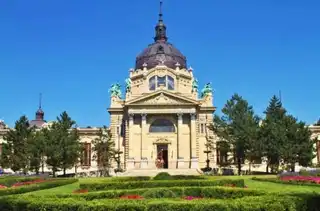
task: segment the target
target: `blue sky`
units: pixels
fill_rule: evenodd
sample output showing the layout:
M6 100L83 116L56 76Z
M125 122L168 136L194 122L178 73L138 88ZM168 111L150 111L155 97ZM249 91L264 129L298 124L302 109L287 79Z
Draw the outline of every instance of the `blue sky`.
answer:
M159 0L140 0L136 1L120 0L96 0L92 1L78 0L57 0L53 1L33 0L0 0L0 24L1 28L0 39L0 118L11 126L23 113L32 119L37 108L39 92L43 93L43 107L46 119L51 121L65 109L80 126L100 126L109 124L109 116L107 110L110 101L108 90L113 82L124 82L130 68L134 66L135 58L152 40L157 19ZM266 1L248 0L201 0L197 1L185 0L164 0L164 20L167 26L169 39L188 59L188 64L192 66L201 86L208 82L212 82L215 92L214 104L220 110L233 93L237 92L252 104L257 114L261 115L272 95L282 91L283 102L288 111L300 119L309 123L316 121L320 115L319 73L320 63L320 1L316 0L303 1L299 0L270 0Z

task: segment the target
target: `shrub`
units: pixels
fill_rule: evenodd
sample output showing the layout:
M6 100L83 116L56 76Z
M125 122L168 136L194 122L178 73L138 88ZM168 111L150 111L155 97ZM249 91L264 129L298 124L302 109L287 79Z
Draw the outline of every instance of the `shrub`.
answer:
M236 187L244 187L244 181L243 179L233 180L226 180L220 179L222 180L157 180L143 181L115 182L110 181L102 182L84 182L80 183L80 188L83 189L88 189L89 191L93 191L111 189L129 189L146 188L167 187L175 187L180 186L178 187L201 186L223 186L227 184L230 184L235 186Z
M125 200L127 199L84 201L86 200L71 198L58 199L54 197L38 197L22 196L18 198L12 197L0 198L0 210L13 211L17 210L21 211L38 210L56 210L63 211L78 210L87 211L91 210L100 211L105 210L116 211L123 211L127 210L136 211L144 211L148 210L157 211L183 211L187 210L198 211L207 211L211 210L220 211L234 211L238 210L247 211L297 211L318 210L316 206L319 202L309 206L304 200L297 197L290 196L264 195L266 196L248 197L242 199L228 200L208 200L204 199L200 200L194 200L190 201L181 199L181 200L156 199L154 200Z
M154 180L168 180L172 179L171 175L169 173L165 172L160 172L162 173L158 173L153 179Z
M5 186L10 187L14 184L23 182L27 182L42 179L39 177L28 177L12 176L5 176L7 177L0 178L0 185L4 185Z
M220 199L231 198L241 198L247 196L260 196L265 194L265 192L256 190L245 189L241 188L214 187L170 187L166 188L160 188L144 189L122 190L111 190L107 191L91 192L83 194L61 194L55 195L59 198L70 198L68 197L77 198L81 198L86 200L107 199L118 198L124 195L141 195L147 198L180 198L186 196L190 196L210 198Z

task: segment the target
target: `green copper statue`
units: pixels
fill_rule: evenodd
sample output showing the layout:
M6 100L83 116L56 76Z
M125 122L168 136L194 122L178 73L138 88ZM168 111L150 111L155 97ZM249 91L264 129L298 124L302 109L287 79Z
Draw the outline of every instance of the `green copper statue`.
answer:
M121 98L121 85L118 83L114 83L116 84L112 84L110 89L109 90L110 94L111 92L111 97L115 97L114 96Z
M192 90L194 91L198 90L198 81L195 77L192 83Z
M211 84L212 83L207 83L204 87L201 92L201 97L203 97L207 96L213 92L213 90Z
M131 90L131 80L132 79L128 78L125 80L126 88L126 93L130 92Z

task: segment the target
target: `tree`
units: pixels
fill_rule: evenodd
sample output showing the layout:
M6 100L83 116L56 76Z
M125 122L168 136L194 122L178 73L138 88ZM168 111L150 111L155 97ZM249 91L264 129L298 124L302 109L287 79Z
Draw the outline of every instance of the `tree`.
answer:
M10 129L4 137L5 142L6 141L3 145L3 151L2 155L1 164L4 167L9 167L15 172L21 170L26 174L29 169L29 160L30 156L28 148L28 144L33 133L34 129L29 127L29 122L26 116L21 116L19 120L15 122L15 126L14 129Z
M62 169L65 176L66 170L76 165L78 161L82 149L79 140L79 136L76 129L71 127L75 126L75 122L70 118L66 112L63 112L58 118L57 116L57 121L52 124L49 128L44 128L44 135L46 139L46 158L47 156L46 163L52 168L53 176L55 176L56 172Z
M93 140L93 146L94 144L93 151L95 152L94 159L96 159L98 164L99 169L102 176L109 176L109 174L112 162L115 156L115 152L116 152L114 148L115 147L115 143L111 140L111 134L109 130L108 130L106 126L103 127L103 128L99 130L97 138Z
M236 93L227 102L222 110L223 115L220 117L215 115L213 124L209 128L215 132L220 139L220 142L225 142L223 146L230 146L230 151L234 153L235 158L239 175L241 174L241 170L242 164L246 158L246 154L251 147L251 143L257 140L256 135L258 129L259 119L254 113L252 106L249 106L248 102Z
M268 106L264 112L266 116L262 122L259 132L259 140L261 141L262 151L263 156L266 157L267 161L266 172L269 173L269 167L271 167L271 171L274 172L278 170L279 164L281 157L281 146L283 146L286 141L286 127L284 123L286 115L286 111L283 107L280 99L275 96L273 96L270 101Z
M76 128L74 128L76 122L71 119L67 113L68 112L64 112L57 118L57 122L59 126L60 136L60 144L62 153L61 154L61 169L63 169L63 174L66 175L66 170L75 166L75 165L78 161L78 159L82 150L79 140L79 136Z
M46 139L43 133L44 132L40 130L35 132L29 142L29 146L30 160L30 170L36 172L36 174L39 174L40 167L42 169L42 173L44 173L45 154L46 150Z
M46 140L46 148L45 152L46 158L46 164L51 167L54 178L56 176L56 172L60 170L60 168L62 160L61 141L61 133L59 125L57 122L53 122L53 124L48 128L44 128L43 130L43 134Z

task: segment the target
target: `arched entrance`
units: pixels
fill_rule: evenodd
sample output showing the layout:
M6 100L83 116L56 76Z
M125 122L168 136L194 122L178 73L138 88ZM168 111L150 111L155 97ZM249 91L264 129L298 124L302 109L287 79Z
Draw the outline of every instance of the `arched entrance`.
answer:
M158 169L159 168L168 169L168 145L166 144L157 144L157 161L156 165Z

